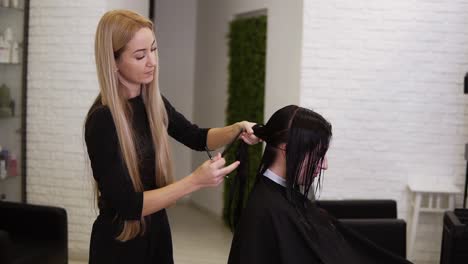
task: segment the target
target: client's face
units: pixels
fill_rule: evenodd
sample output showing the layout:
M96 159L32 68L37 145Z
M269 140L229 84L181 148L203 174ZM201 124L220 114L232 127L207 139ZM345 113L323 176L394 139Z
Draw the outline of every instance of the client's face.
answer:
M313 173L313 176L314 178L319 175L322 170L327 170L328 168L328 160L326 154L325 157L324 156L323 160L319 161L318 165ZM306 169L308 166L309 155L308 154L305 158L304 165L302 168L299 179L299 184L304 184L304 178L306 175L305 167Z
M318 175L321 171L322 170L327 170L328 168L328 160L326 154L321 162L319 162L319 165L314 172L314 177Z

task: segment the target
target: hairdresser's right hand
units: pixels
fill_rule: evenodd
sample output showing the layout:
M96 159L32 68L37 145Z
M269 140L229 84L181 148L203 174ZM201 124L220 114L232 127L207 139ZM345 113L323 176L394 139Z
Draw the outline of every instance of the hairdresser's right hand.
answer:
M223 182L225 176L227 175L237 168L240 163L239 161L234 162L228 166L224 167L226 162L224 158L222 158L220 152L211 160L207 160L194 171L190 176L193 183L199 187L214 187L218 185Z

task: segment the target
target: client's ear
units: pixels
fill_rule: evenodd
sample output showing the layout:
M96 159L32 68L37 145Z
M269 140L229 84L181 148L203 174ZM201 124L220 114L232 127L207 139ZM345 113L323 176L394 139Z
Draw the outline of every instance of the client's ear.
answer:
M277 145L276 148L277 153L276 156L277 162L278 160L278 159L282 161L282 163L286 164L286 150L287 144L285 143L281 143Z
M287 144L285 143L279 143L277 147L278 149L285 158L286 155L286 150Z

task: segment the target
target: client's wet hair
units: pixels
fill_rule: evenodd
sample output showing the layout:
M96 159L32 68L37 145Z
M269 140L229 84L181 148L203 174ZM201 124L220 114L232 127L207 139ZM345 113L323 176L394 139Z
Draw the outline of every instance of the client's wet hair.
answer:
M294 105L290 105L280 109L273 114L265 125L257 125L253 127L254 133L256 136L266 142L266 147L256 177L257 175L257 181L274 162L279 153L280 145L285 142L286 164L286 190L287 198L299 211L306 223L308 217L303 214L305 208L310 203L308 199L309 195L313 201L322 179L322 170L316 175L313 173L321 166L329 146L332 134L332 127L330 123L319 114L309 109ZM245 154L246 143L240 144L238 152L237 158L241 160L241 164L246 161ZM234 176L235 181L245 182L247 169L238 168L238 175ZM315 181L316 188L310 195L309 191ZM235 215L234 226L235 226L240 215L239 209L236 217ZM245 187L240 184L241 189Z

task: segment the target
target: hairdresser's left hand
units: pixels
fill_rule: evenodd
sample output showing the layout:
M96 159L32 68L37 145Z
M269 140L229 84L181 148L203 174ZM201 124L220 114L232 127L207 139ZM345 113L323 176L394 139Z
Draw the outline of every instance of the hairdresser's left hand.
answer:
M250 145L253 145L258 143L261 142L261 139L260 139L254 135L254 132L252 128L256 123L246 121L242 121L237 123L242 130L243 131L240 135L239 138L243 140L246 143Z

